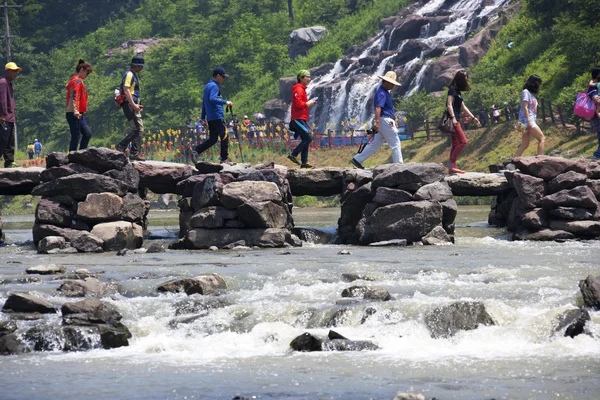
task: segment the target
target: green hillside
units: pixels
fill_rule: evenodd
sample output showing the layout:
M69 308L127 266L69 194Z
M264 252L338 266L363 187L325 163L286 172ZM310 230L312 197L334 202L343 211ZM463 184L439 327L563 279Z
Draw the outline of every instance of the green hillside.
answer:
M238 114L260 112L265 101L278 96L278 77L293 75L298 69L314 67L339 58L348 47L362 42L377 31L380 19L394 15L410 1L406 0L333 0L326 2L314 0L205 0L64 0L48 1L22 0L23 9L10 11L12 33L19 35L12 43L13 59L25 69L16 82L20 145L37 137L45 144L45 150L66 150L69 134L64 115L64 86L73 73L78 59L83 58L97 71L85 81L91 96L87 118L94 132L91 145L111 145L124 134L126 127L122 114L112 103L112 96L133 53L115 50L110 57L107 52L132 39L167 39L145 52L147 66L141 77L145 126L152 129L182 126L187 118L197 116L201 107L201 92L214 66L223 65L231 75L223 87L223 96L233 101ZM590 67L597 63L600 52L600 28L596 21L600 11L600 2L580 1L523 0L522 12L505 25L491 46L487 56L471 71L473 88L465 97L471 109L515 101L526 76L537 72L544 80L541 96L560 104L569 112L575 95L587 83ZM325 25L329 31L328 36L305 56L291 62L286 47L291 30L312 25ZM421 93L401 105L414 110L409 115L420 118L439 114L441 100ZM292 5L294 20L290 20L288 2Z

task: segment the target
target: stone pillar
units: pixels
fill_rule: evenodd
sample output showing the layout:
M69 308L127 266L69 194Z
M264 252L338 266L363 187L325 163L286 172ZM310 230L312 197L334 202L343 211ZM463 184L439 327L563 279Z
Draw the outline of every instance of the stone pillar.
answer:
M44 253L117 251L124 248L132 249L141 247L143 243L143 230L147 224L148 204L138 195L139 174L124 153L104 148L92 148L69 153L52 153L47 156L47 169L42 172L41 179L42 183L33 189L32 194L43 197L37 207L33 234L34 242L39 251ZM50 243L64 243L45 238L56 235L65 239L64 245L50 245Z

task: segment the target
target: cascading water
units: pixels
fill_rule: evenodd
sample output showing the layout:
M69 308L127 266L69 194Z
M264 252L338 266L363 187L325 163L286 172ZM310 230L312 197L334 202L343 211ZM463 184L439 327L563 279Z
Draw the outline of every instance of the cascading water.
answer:
M401 23L387 26L375 34L375 39L365 44L364 49L337 61L333 69L321 77L315 77L308 90L309 96L319 96L318 104L311 111L311 123L315 125L317 132L323 132L335 125L339 128L340 123L344 121L344 126L358 129L371 120L374 113L372 109L372 97L381 81L376 77L390 70L395 70L403 87L395 90L394 95L402 94L409 96L421 90L432 60L427 60L427 53L448 54L449 50L463 43L470 30L477 29L484 16L487 22L494 19L499 9L509 3L510 0L459 0L454 1L442 0L431 0L410 14L404 14L400 17L406 20L413 18L430 19L418 27L414 33L402 31L401 35L396 35ZM416 53L419 57L411 56Z

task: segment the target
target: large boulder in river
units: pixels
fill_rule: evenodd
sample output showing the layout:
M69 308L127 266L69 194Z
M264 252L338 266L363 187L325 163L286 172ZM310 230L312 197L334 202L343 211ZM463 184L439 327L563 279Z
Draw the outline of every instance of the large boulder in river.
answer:
M403 190L416 191L421 187L428 184L441 181L445 178L444 169L440 164L432 163L409 163L405 164L395 164L377 167L383 171L376 175L372 182L373 191L382 186L401 189Z
M289 182L292 193L295 196L311 195L312 196L328 196L341 194L343 189L342 183L344 170L340 168L319 168L317 169L289 169L287 173L287 178Z
M572 189L561 190L555 193L545 196L539 201L539 205L544 208L549 209L561 207L570 207L594 209L594 210L598 208L598 202L592 190L587 186L579 186Z
M65 228L61 228L53 225L45 224L34 224L32 231L34 243L37 246L42 239L48 236L59 236L65 238L69 243L73 247L79 252L87 253L90 252L102 252L103 246L104 245L103 240L87 231Z
M221 195L221 202L226 208L235 209L240 206L247 203L256 203L270 201L282 201L282 196L278 186L274 183L261 181L262 182L250 181L241 181L239 182L233 182L224 186Z
M240 221L248 228L284 228L292 226L291 216L285 206L281 202L265 201L267 202L247 203L240 205L237 209L237 214L239 214Z
M417 242L437 226L442 226L442 207L439 202L419 201L399 203L377 208L373 213L371 217L367 218L364 233L360 239L361 244L365 244L390 240L395 239L405 239L409 242Z
M190 177L194 174L194 170L191 166L184 164L150 161L143 162L134 162L133 165L139 174L139 186L143 188L147 188L153 192L158 194L171 193L176 193L178 183Z
M137 224L125 221L116 221L114 222L101 223L94 226L91 232L91 234L103 240L103 249L106 251L117 251L125 248L130 249L136 249L141 247L143 243L143 228Z
M109 323L121 321L122 317L116 306L109 303L103 302L96 298L89 298L78 302L72 302L64 303L61 308L61 311L63 318L69 318L72 322L75 318L74 315L80 315L85 315L85 319L89 323ZM83 318L79 316L79 320Z
M595 310L600 310L600 278L595 276L590 275L584 280L580 281L579 287L583 296L584 304L585 306Z
M247 246L272 247L285 247L286 243L294 245L297 243L294 240L295 236L287 229L268 228L264 229L208 229L199 228L195 229L191 229L187 232L186 239L186 243L190 248L201 249L207 249L213 246L221 248L229 244L243 240Z
M444 338L451 337L461 330L472 330L478 328L479 325L495 325L494 321L488 313L483 303L477 302L457 302L449 305L437 308L425 316L425 323L429 330L433 338Z
M3 312L24 313L39 313L43 314L50 313L57 313L55 306L47 300L37 297L27 293L17 292L9 294L9 295L2 309Z
M544 195L546 190L545 184L543 179L520 173L513 173L511 181L519 197L524 208L530 209L536 207L541 199Z
M30 194L33 188L40 184L41 180L41 174L45 169L38 167L31 167L29 168L0 168L0 195L5 195L9 196L16 195L26 195Z
M73 213L72 206L60 202L53 198L42 198L36 208L35 219L37 223L50 224L62 227L71 227L72 223Z
M59 178L76 174L85 173L93 173L97 172L90 168L88 168L79 164L71 163L45 169L41 173L41 182L47 182L52 181Z
M575 160L571 160L558 157L544 156L535 156L531 157L522 157L513 159L512 161L515 166L522 173L543 179L546 181L551 181L559 175L569 171L573 171L584 174L587 174L587 166L585 162Z
M227 288L226 281L218 273L211 273L198 276L191 278L180 278L169 281L162 284L157 287L157 291L162 293L167 292L175 293L180 292L184 292L188 295L196 294L207 295L214 295L218 290Z
M92 193L87 196L85 201L78 203L77 212L77 218L84 221L93 223L100 222L106 222L120 219L121 215L121 211L123 204L123 198L113 193Z
M105 283L94 277L86 277L82 279L66 280L58 287L57 291L61 292L64 297L85 297L89 296L100 297L116 293L116 289L113 285Z

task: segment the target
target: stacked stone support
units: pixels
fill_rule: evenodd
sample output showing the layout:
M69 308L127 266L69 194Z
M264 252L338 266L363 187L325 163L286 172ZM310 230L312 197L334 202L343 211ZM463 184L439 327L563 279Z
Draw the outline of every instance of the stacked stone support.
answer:
M514 233L513 238L519 240L555 240L600 238L600 163L584 160L570 160L556 157L538 156L536 157L524 157L512 160L517 170L505 173L512 190L497 197L493 203L489 218L490 225L506 226L508 230Z
M407 164L389 164L380 166L372 170L352 170L345 173L343 185L341 216L338 222L339 242L346 244L354 244L367 245L375 243L404 240L408 243L423 242L427 244L449 242L453 240L454 224L457 208L451 191L444 179L444 170L441 165L432 163L422 164L411 163Z
M270 164L249 168L243 165L238 168L230 168L218 172L196 175L177 183L177 194L183 196L179 203L180 213L180 240L172 244L170 248L205 249L215 246L219 248L230 248L236 245L266 247L282 247L290 245L300 245L300 241L293 233L292 196L286 176L287 168Z
M138 194L139 174L124 153L104 148L91 148L69 153L50 153L46 160L47 169L41 173L41 184L33 188L32 195L43 197L36 210L33 232L34 242L39 252L49 253L118 251L124 248L133 249L141 247L143 242L143 230L147 225L147 216L149 205ZM65 240L56 240L60 236Z

